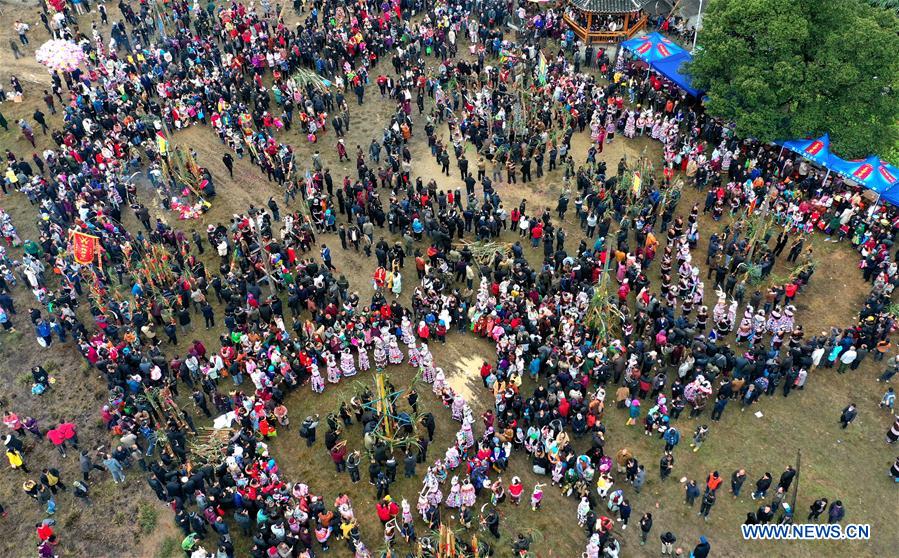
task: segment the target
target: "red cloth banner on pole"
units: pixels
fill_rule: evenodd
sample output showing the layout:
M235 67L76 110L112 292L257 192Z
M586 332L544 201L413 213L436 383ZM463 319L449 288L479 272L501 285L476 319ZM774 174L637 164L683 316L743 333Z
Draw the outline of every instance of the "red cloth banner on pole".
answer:
M98 256L99 239L100 238L77 231L72 233L71 237L73 254L76 262L83 265L91 264Z

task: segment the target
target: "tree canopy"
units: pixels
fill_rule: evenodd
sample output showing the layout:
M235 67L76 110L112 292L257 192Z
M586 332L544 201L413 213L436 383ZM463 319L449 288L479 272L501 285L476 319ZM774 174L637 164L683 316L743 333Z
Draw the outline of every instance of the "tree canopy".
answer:
M899 20L893 12L874 8L862 0L712 0L705 14L691 71L696 85L708 92L708 111L734 122L738 134L767 141L831 134L833 150L843 158L860 158L875 153L885 156L896 155L899 142L899 55L896 50Z
M871 5L875 7L884 9L893 10L899 10L899 0L868 0Z

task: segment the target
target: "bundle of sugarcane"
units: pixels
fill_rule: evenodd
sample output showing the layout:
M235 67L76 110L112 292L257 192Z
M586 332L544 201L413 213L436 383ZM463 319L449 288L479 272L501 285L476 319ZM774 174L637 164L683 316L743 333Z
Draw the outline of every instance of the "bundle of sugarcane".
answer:
M89 292L88 297L92 305L105 315L107 308L107 292L100 281L98 272L91 267L85 266L80 269L82 275L89 287Z
M170 170L176 182L185 186L199 199L205 201L202 192L198 189L201 175L198 166L194 160L192 154L188 151L187 156L180 147L177 146L171 150L172 154L170 158L173 163Z
M609 272L604 272L594 290L594 294L585 315L585 325L596 332L597 339L604 344L610 340L618 337L623 319L623 315L619 308L613 303L615 293L611 292L610 277Z
M300 88L304 90L310 85L316 89L323 91L327 90L331 83L329 80L327 80L313 71L308 69L299 69L291 76L291 80L296 88Z
M183 428L188 427L182 416L180 410L172 397L169 388L153 388L145 391L147 401L155 412L160 423L164 423L170 420L174 421L179 427Z
M168 438L168 434L166 430L162 428L155 429L156 443L162 450L164 452L171 457L175 457L174 451Z
M744 271L743 272L742 280L747 282L749 285L756 286L762 283L764 278L762 276L762 268L760 264L754 262L748 261L740 264L736 269Z
M791 281L795 279L805 272L810 270L814 270L817 266L816 260L808 252L803 255L803 261L796 266L790 273L789 278Z
M792 277L791 275L782 275L771 273L769 276L769 280L771 285L783 285L791 281Z
M442 523L439 528L438 558L454 558L457 556L456 549L456 537L454 532L444 523Z
M191 456L204 463L219 464L224 458L225 454L224 450L228 445L233 432L230 428L218 429L203 428L203 432L191 438L188 443L188 447L191 453Z
M750 215L745 216L742 222L745 223L749 249L746 255L746 261L743 265L744 273L743 280L747 281L750 285L759 285L763 280L760 262L754 260L758 248L767 244L766 238L770 236L769 232L774 224L773 215L762 212L755 212Z
M477 262L488 266L496 252L505 255L511 250L512 244L508 242L484 241L476 241L462 240L453 243L453 247L459 250L466 248L469 250Z
M660 215L667 207L672 209L676 206L680 199L684 185L684 181L682 179L678 179L675 183L662 190L662 198L661 203L658 204L658 214Z

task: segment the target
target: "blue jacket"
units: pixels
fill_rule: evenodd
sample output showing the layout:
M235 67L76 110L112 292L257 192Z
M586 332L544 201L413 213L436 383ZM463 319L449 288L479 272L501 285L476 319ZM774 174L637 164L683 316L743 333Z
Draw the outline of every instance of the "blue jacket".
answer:
M675 446L679 443L680 439L680 433L675 427L671 427L667 429L663 435L663 439L670 445Z

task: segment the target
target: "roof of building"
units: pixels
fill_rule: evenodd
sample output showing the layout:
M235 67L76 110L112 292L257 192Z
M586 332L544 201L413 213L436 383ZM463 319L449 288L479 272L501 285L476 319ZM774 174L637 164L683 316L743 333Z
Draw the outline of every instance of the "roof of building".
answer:
M594 13L626 13L640 10L650 0L569 0L570 4L582 11Z

